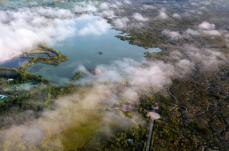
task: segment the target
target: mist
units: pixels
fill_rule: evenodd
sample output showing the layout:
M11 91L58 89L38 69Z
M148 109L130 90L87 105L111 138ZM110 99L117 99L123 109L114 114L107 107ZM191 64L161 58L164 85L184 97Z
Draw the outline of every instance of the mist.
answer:
M47 8L38 7L36 8L22 8L15 11L0 11L0 28L1 32L0 43L0 62L3 62L18 56L22 54L27 51L31 51L34 47L35 48L40 44L49 44L65 39L73 34L75 29L73 27L74 23L72 14L70 11L61 9Z
M93 71L89 71L82 65L75 70L85 74L80 80L72 82L80 88L72 94L58 98L55 102L53 110L45 110L39 118L34 118L19 125L16 124L0 130L0 150L5 151L52 150L65 150L72 147L69 143L73 143L75 148L80 148L87 143L99 132L107 136L112 136L114 128L126 129L145 123L140 114L135 111L135 105L139 103L139 99L142 94L148 93L152 94L163 93L172 85L174 80L187 78L198 69L204 72L217 71L221 66L228 62L228 54L215 48L201 48L195 45L189 44L185 44L168 52L168 58L162 59L145 59L139 62L129 58L117 60L107 65L97 65ZM101 36L114 26L114 28L123 29L127 28L132 19L138 22L148 22L149 18L138 12L133 13L129 16L117 17L113 10L109 10L111 7L117 9L123 5L117 2L109 7L107 3L102 3L99 8L91 4L86 7L76 6L73 11L84 12L89 10L89 14L77 16L70 11L65 9L36 7L32 8L22 8L12 11L0 11L0 62L4 62L20 55L35 48L40 44L52 44L65 39L75 34L79 36L94 35ZM217 25L204 21L192 28L188 28L185 32L173 31L166 28L160 33L171 40L178 41L190 36L220 36L229 37L223 30L217 30ZM154 18L165 21L169 19L166 9L158 9L158 15ZM75 29L78 22L84 20L91 22L84 27ZM110 13L113 19L112 24L108 24L107 20L101 17L107 17ZM92 19L93 13L97 12L101 9L104 11L97 13L101 15L95 20ZM75 141L70 139L69 134L73 133ZM123 4L130 5L132 2L125 0ZM126 111L133 113L131 116L125 116ZM145 6L146 9L156 9L153 7ZM174 17L181 18L178 14ZM128 104L128 109L125 108Z
M180 79L188 77L194 70L196 63L202 62L204 68L209 68L218 66L221 63L223 63L221 59L218 59L219 53L211 53L207 52L196 56L196 48L191 47L189 50L190 56L193 60L184 59L182 55L177 52L172 52L173 62L166 62L161 60L153 61L147 61L137 62L131 59L127 59L116 61L110 65L98 65L93 72L89 72L82 66L77 70L85 73L86 76L80 80L75 82L82 87L76 92L68 96L61 97L55 101L55 109L50 111L44 111L38 119L28 121L21 125L14 125L9 128L3 129L0 132L0 149L4 151L12 151L16 150L20 151L29 150L66 150L65 142L74 143L76 148L80 148L90 140L98 131L104 135L111 136L114 128L119 128L124 129L129 128L135 125L140 125L144 123L142 117L135 110L135 106L139 101L139 97L143 94L151 92L151 94L161 92L169 88L175 79ZM86 128L86 133L84 130L74 132L75 140L68 140L68 134L71 129L83 129ZM125 116L124 112L132 112L133 114L129 117ZM205 63L210 59L211 63ZM128 110L125 109L128 104ZM187 50L191 46L187 46Z

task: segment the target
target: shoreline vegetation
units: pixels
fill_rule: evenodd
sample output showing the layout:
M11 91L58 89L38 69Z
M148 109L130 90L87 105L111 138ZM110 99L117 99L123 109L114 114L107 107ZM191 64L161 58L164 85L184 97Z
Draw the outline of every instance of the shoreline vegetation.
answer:
M155 150L163 150L163 146L168 146L176 150L198 150L204 146L211 146L211 143L220 144L219 139L223 139L217 133L226 133L226 131L217 130L219 124L224 127L225 123L221 121L218 121L218 116L227 116L226 108L226 95L221 95L220 97L219 91L226 91L226 88L222 87L221 83L225 81L223 79L228 78L227 73L227 66L223 66L219 71L219 73L212 73L207 76L197 70L193 75L193 76L186 79L172 82L174 83L168 91L167 95L163 94L156 94L154 95L146 94L141 97L140 103L136 107L138 111L146 122L145 124L134 127L128 130L117 129L115 130L115 135L110 138L100 138L101 145L96 144L96 145L88 140L86 144L82 145L80 149L90 150L96 146L97 149L105 150L108 148L115 150L122 148L126 150L139 150L146 147L147 136L149 119L146 116L148 110L150 110L153 104L159 104L159 114L163 118L155 122L152 143ZM33 75L27 72L26 69L36 63L41 63L50 64L55 66L68 59L58 51L45 46L41 46L32 53L33 54L45 54L47 57L27 57L31 59L19 68L18 69L8 68L0 68L0 77L5 78L8 85L12 85L20 83L33 82L36 84L45 83L46 87L42 89L33 90L34 92L25 91L22 93L19 91L15 93L9 92L3 93L4 95L9 96L8 101L4 101L0 102L1 114L0 118L3 118L5 114L14 114L15 111L11 111L12 107L18 106L18 112L28 109L35 111L38 114L46 108L52 108L53 100L57 97L72 93L77 90L77 85L58 86L50 85L48 81L39 76ZM168 51L163 51L158 53L146 53L146 59L152 60L157 59L163 59L163 56L167 56ZM65 142L68 141L67 149L74 149L74 145L68 139L68 135L70 135L74 129L69 129L63 137ZM81 73L77 73L73 80L78 80L82 77ZM223 111L216 114L216 117L212 116L212 112L217 112L218 108ZM225 100L220 103L213 98L221 98ZM211 104L215 104L216 102L218 104L216 108L211 108ZM173 46L167 45L167 49L175 47ZM8 125L5 123L1 123L1 127ZM40 96L41 90L43 94L42 98L36 96ZM93 135L99 135L93 130ZM222 80L217 80L217 77L221 77ZM14 81L8 80L12 78L16 79ZM225 148L225 146L219 146L219 148ZM201 80L204 75L205 81ZM182 93L178 90L183 89ZM204 103L203 100L209 100ZM165 50L166 46L162 49ZM210 84L210 87L206 87ZM30 56L31 54L26 54Z
M21 80L21 81L30 79L31 80L43 82L49 82L40 76L37 76L27 72L26 70L31 66L34 64L39 63L47 64L56 66L63 62L67 61L67 57L57 50L48 47L43 45L40 45L40 46L29 53L26 53L22 56L21 57L28 59L28 62L25 63L21 65L18 69L16 68L12 68L0 67L0 76L1 78L16 79ZM44 55L44 57L40 57L35 55Z
M154 123L153 136L152 140L153 150L158 151L165 151L170 150L174 151L187 150L208 151L219 150L226 151L229 147L229 119L228 105L229 75L229 63L220 65L218 71L202 71L200 60L194 67L192 73L184 78L172 80L172 85L160 93L154 93L148 92L141 95L138 102L135 107L134 111L140 115L144 123L133 127L129 129L120 129L115 126L112 127L113 132L113 136L105 136L98 130L101 125L97 120L101 112L99 109L99 114L92 115L87 119L80 123L80 126L74 124L69 129L65 129L60 135L64 145L63 151L84 150L105 150L119 150L132 151L145 150L146 146L147 136L150 120L147 116L147 112L152 110L153 106L157 106L157 110L161 118ZM0 68L0 122L0 130L10 126L15 123L19 124L25 121L22 116L19 120L11 123L4 118L13 117L19 113L27 110L32 111L37 119L44 110L55 110L54 102L56 98L82 91L77 85L71 84L60 86L52 84L47 80L40 76L27 72L28 68L37 63L47 64L57 66L69 59L59 51L40 44L37 49L23 56L29 61L18 68ZM184 19L177 19L176 22L172 19L154 22L155 20L141 27L141 30L136 30L135 26L128 26L127 29L119 29L122 33L116 37L133 45L137 45L146 48L158 48L162 50L161 52L155 52L149 51L145 53L145 59L149 61L157 60L174 63L174 59L170 55L171 52L179 52L179 55L183 55L189 59L187 56L189 52L184 51L184 44L191 44L198 48L198 50L195 55L200 55L198 52L205 49L213 49L217 52L222 52L227 53L229 47L224 39L220 37L198 36L191 36L180 38L190 26L198 25L203 18L196 18L192 19L193 15L190 18ZM170 28L175 31L178 31L178 39L169 38L162 34L163 29ZM72 77L72 81L80 80L84 76L84 72L78 72ZM125 16L136 10L136 7L126 9L130 12L123 11L123 14L118 14ZM118 111L127 116L132 116L132 111L124 112ZM89 89L85 88L84 95L87 95ZM208 58L211 54L207 51ZM154 29L148 28L154 25ZM77 143L79 148L75 147ZM210 16L204 18L212 18ZM112 21L107 21L112 24Z
M32 74L27 71L28 68L34 64L39 63L48 64L56 66L61 63L67 60L67 57L57 50L48 47L43 45L41 45L30 53L25 54L21 56L29 60L24 64L18 68L12 68L0 67L0 94L5 98L0 100L0 109L1 109L0 113L4 115L4 112L8 113L13 107L19 108L19 110L24 110L29 109L37 111L42 110L49 107L52 98L56 98L57 96L62 95L61 91L69 91L74 86L57 86L50 84L48 80L45 79L41 76ZM35 99L34 102L31 102L31 99ZM40 98L41 93L44 95ZM39 55L44 55L40 58ZM26 108L22 107L25 106Z

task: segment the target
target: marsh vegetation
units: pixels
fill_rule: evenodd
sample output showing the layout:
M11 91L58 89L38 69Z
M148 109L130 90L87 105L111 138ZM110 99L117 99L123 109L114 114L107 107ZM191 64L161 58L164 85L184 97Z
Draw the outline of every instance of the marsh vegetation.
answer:
M194 0L180 1L131 1L73 1L55 1L45 2L35 1L21 2L10 1L0 3L0 23L0 30L4 34L0 39L0 90L0 150L7 151L47 151L110 150L137 151L146 149L149 126L153 119L154 123L152 143L151 150L161 151L166 150L178 151L183 150L219 150L226 151L229 147L229 114L228 110L229 88L229 34L228 29L229 5L226 0L213 1L209 0L198 1ZM149 116L149 112L154 113L161 118Z

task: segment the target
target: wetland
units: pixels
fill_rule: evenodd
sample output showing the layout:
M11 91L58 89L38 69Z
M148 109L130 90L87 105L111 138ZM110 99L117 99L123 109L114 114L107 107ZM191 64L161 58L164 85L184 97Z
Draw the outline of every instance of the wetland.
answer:
M136 150L146 150L147 146L150 146L149 150L159 151L164 150L201 150L210 151L214 150L225 151L229 148L229 60L229 3L225 0L214 1L210 0L204 0L200 2L196 0L167 0L163 1L155 0L120 1L106 0L91 1L79 0L48 1L6 0L0 2L0 30L2 34L0 41L0 150L7 151L48 151L115 150L119 151ZM150 144L146 141L151 135ZM152 131L150 131L151 123L153 123Z

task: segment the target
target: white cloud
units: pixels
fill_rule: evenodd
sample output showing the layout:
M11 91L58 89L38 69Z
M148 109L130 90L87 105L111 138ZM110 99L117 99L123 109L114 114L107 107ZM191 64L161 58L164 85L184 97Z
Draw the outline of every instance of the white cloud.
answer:
M112 3L109 3L111 9L112 8L117 9L121 7L123 4L122 2L118 1L112 1Z
M139 13L135 13L134 12L133 17L135 20L143 22L148 21L148 18L147 18L143 16L141 16L143 15Z
M128 17L123 17L121 18L115 19L114 22L115 27L120 28L126 28L129 22L129 21Z
M214 30L215 28L215 24L212 24L208 22L205 21L200 24L198 26L199 29L210 30Z
M116 17L115 12L112 10L104 10L103 12L102 10L101 16L108 18L112 18Z
M97 66L94 73L87 72L84 67L80 66L77 70L87 73L88 76L77 81L82 87L78 87L77 92L74 94L68 96L62 97L55 101L55 110L44 111L42 115L38 119L30 120L26 123L19 125L15 125L9 128L1 129L0 134L0 150L12 151L25 148L29 150L35 149L50 150L56 149L57 150L62 150L63 145L62 140L63 136L62 132L73 127L83 129L89 125L100 123L94 130L95 134L98 129L102 132L111 134L115 124L116 126L122 128L127 128L134 124L138 124L141 123L141 118L134 112L132 108L138 100L141 93L149 90L151 94L161 91L170 86L173 80L178 78L182 78L191 72L195 65L201 65L208 70L213 69L221 64L221 60L225 59L221 53L210 49L199 49L191 45L185 45L182 52L176 51L170 54L170 58L177 58L173 61L145 61L145 60L138 62L131 59L126 59L113 62L111 65L101 65ZM150 113L149 116L154 120L160 118L160 115L155 113ZM122 113L130 110L134 116L128 117ZM76 131L74 135L82 136L85 131ZM183 53L189 56L185 60L183 54ZM95 135L91 135L85 139L90 139ZM83 87L84 84L88 84L87 87ZM75 139L81 139L83 138L77 137ZM114 111L118 109L118 113Z
M94 73L88 72L85 67L81 66L75 70L86 73L86 77L79 80L79 84L87 84L91 87L80 87L76 93L69 96L63 97L56 100L55 110L45 111L39 119L35 119L21 125L16 125L5 129L1 129L0 134L0 150L16 150L20 149L33 150L39 149L48 150L62 150L63 145L59 136L63 133L62 132L73 126L77 128L83 125L98 123L104 126L101 130L106 130L110 133L109 124L128 127L130 123L139 122L139 118L136 114L133 118L128 118L121 112L116 113L113 109L114 105L120 105L118 109L123 111L126 106L122 104L127 102L133 104L138 101L139 95L143 91L157 92L163 90L172 84L173 79L185 77L193 70L195 65L197 65L207 70L215 69L224 61L228 58L222 53L216 50L201 48L197 48L191 45L185 45L181 51L176 51L170 54L169 59L165 62L160 60L154 61L144 61L137 62L131 59L127 59L116 61L110 65L101 65L97 66ZM76 19L71 18L73 14L65 12L65 10L52 10L33 11L29 9L28 12L11 12L0 14L1 25L0 30L3 35L0 39L0 48L6 48L14 53L23 51L41 42L54 42L65 38L71 35L74 29L71 27L81 21L86 21L85 26L79 27L76 33L81 36L90 35L100 35L106 32L110 28L106 21L97 17L96 19L91 15L83 15ZM214 31L213 25L203 24L197 31L189 29L185 32L190 35L197 35L202 32L207 32ZM183 37L178 31L165 30L161 33L175 41ZM124 28L128 26L129 20L127 17L119 18L114 21L115 25L120 28ZM161 116L152 112L149 116L154 119L158 119ZM3 46L9 41L9 47L3 47ZM162 18L166 19L167 14L162 14ZM0 50L0 56L4 55L4 51ZM80 136L83 131L75 132ZM14 50L10 47L15 45ZM170 62L171 57L174 61ZM117 101L122 100L122 103ZM229 35L226 35L228 39Z
M212 24L206 21L205 21L200 24L198 26L199 29L202 34L210 36L221 36L221 33L217 30L215 28L215 24Z
M162 31L162 34L173 40L178 40L182 38L182 35L177 31L173 31L165 29L165 30Z
M126 4L130 5L131 4L133 3L129 0L124 0L123 2Z
M99 11L98 10L98 8L94 5L96 4L92 3L86 2L88 3L84 2L80 2L82 3L77 3L74 9L75 12L80 13L91 13Z
M109 7L110 4L106 2L102 2L104 3L101 3L99 7L101 7L99 8L105 10L110 9L110 5Z
M185 31L185 34L193 36L197 36L201 34L197 31L189 28Z
M50 44L64 39L74 34L75 31L73 27L74 25L74 21L72 13L70 11L61 9L47 8L35 7L37 8L23 8L15 11L11 10L5 11L0 11L0 34L1 32L0 41L0 63L19 55L26 51L28 51L34 47L41 43L46 43Z
M150 9L148 10L152 9L152 10L156 9L156 7L152 5L145 5L147 4L143 5L143 10L147 10Z
M138 90L147 90L151 88L156 91L160 91L161 90L166 86L170 84L174 74L174 67L170 64L164 63L163 61L147 62L145 61L141 62L137 62L131 59L125 59L120 61L116 61L111 65L106 66L104 65L100 65L96 67L95 71L95 75L92 75L88 77L90 78L81 79L83 80L78 82L86 84L93 82L98 83L104 83L121 84L126 81L130 87L131 89Z
M203 30L202 33L206 35L213 36L221 36L221 33L217 30Z
M213 49L205 48L198 48L192 45L185 45L184 48L186 51L186 53L194 64L196 64L200 65L201 69L204 71L209 71L218 69L218 67L222 64L227 61L226 56L222 53L219 51Z
M181 17L178 13L174 13L172 16L173 18L180 19Z
M163 8L159 10L159 15L157 17L158 19L165 20L169 18L169 17L166 12L166 9Z
M110 26L105 19L99 18L98 20L98 17L86 17L88 23L83 27L77 30L80 30L78 31L78 35L82 36L91 35L95 35L99 36L106 33L110 28Z

